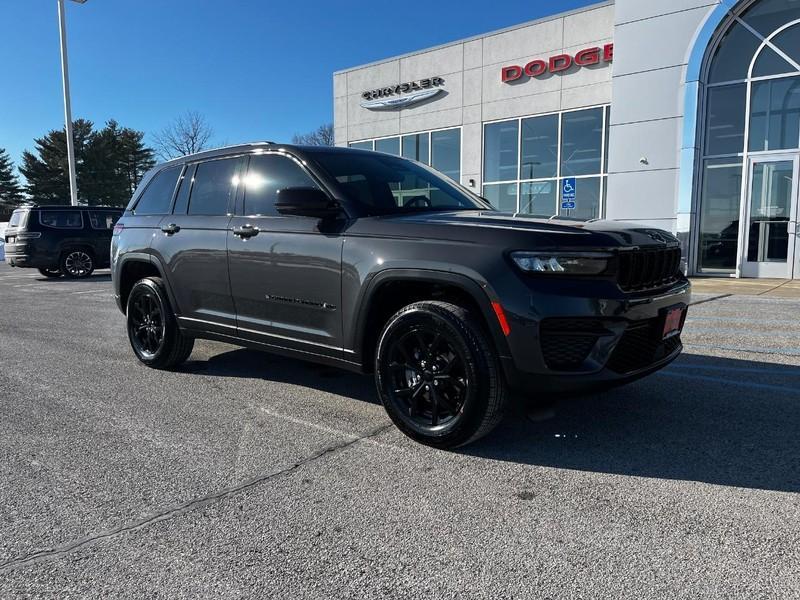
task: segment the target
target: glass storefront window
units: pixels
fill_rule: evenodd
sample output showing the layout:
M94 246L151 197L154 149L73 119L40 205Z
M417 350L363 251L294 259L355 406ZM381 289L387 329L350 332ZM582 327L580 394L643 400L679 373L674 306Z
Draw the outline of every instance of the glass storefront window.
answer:
M375 151L382 152L398 156L400 155L400 137L395 137L393 138L387 138L375 140Z
M558 115L547 115L547 116L523 119L521 135L522 149L520 179L539 179L549 177L556 177L558 173Z
M461 131L459 127L451 129L405 135L401 137L389 137L350 143L348 147L382 152L406 158L430 165L456 182L460 182L461 172ZM416 184L412 180L402 184L402 189L416 189ZM393 188L398 192L401 186L393 183Z
M561 203L561 183L565 177L576 177L578 190L575 209L565 209L561 214L580 219L592 219L601 217L606 188L607 170L609 106L524 118L484 125L484 196L503 210L549 218L559 214ZM513 182L514 186L497 186L496 181Z
M749 151L762 151L800 148L800 77L786 78L755 82L752 84Z
M707 122L706 133L706 155L736 154L741 152L744 144L744 140L746 113L746 84L742 83L729 86L710 88L708 94Z
M791 73L796 70L792 65L771 48L765 47L760 53L754 65L752 75L754 77L761 77Z
M603 112L602 108L564 113L562 117L562 133L561 176L575 176L596 174L601 172L602 158Z
M775 31L782 26L793 21L800 19L800 6L796 0L760 0L756 2L741 15L742 20L757 31L764 37L768 37Z
M800 2L796 0L753 0L742 10L731 10L739 16L730 23L713 55L706 84L706 117L700 184L697 268L702 271L734 272L742 263L742 274L748 275L747 263L786 262L787 221L797 199L788 198L790 161L783 161L783 154L793 154L800 150L800 69L796 63L800 57L800 26L788 24L800 19ZM749 213L750 222L739 225L742 211ZM742 206L742 197L748 198L746 206Z
M519 126L518 120L487 124L484 131L484 182L517 180L518 176L518 158L519 150L518 146Z
M748 228L748 262L786 262L788 254L788 225L792 208L792 200L794 169L794 160L756 163L753 167L750 200Z
M605 138L604 153L604 157L603 172L608 173L609 151L610 129L610 123L611 107L605 107L605 130L604 134Z
M500 211L513 213L517 212L517 183L512 184L499 184L485 185L483 189L483 193L484 198Z
M409 159L418 161L427 164L430 162L429 141L429 133L423 133L421 134L407 135L402 137L402 156Z
M557 213L557 193L558 187L557 180L547 180L549 181L525 182L520 184L520 205L519 212L546 218L550 217Z
M368 150L373 151L373 143L370 139L370 141L357 142L353 142L349 143L349 147L352 148L364 150Z
M736 266L739 231L740 205L742 189L742 161L738 158L730 159L710 159L705 161L703 169L703 185L701 195L699 234L699 266L701 270L712 270L733 271Z
M747 78L750 63L762 41L740 23L735 23L723 37L712 61L709 73L709 83L718 83L743 80Z
M459 128L439 131L431 132L431 166L435 169L457 182L460 181L461 159L461 133Z
M576 192L575 209L561 209L559 204L559 215L574 218L585 220L599 218L600 210L601 177L591 177L589 178L580 178L576 179Z
M772 43L797 62L800 63L800 25L796 25L785 30L778 34L772 39Z

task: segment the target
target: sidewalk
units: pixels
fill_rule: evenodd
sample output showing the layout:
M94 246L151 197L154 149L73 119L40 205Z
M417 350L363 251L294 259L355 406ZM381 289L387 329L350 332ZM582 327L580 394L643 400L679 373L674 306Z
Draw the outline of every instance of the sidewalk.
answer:
M788 298L800 298L800 280L776 279L746 279L724 278L695 277L691 278L693 292L706 294L754 295L758 296Z

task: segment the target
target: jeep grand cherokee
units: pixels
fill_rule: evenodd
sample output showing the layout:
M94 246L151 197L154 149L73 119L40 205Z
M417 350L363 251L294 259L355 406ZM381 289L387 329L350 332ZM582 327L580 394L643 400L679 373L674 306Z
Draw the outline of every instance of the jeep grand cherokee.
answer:
M605 221L573 222L540 219L495 211L487 202L422 164L389 155L345 148L315 148L264 143L238 146L189 156L160 165L147 176L116 226L112 244L112 273L117 304L127 318L128 337L136 357L147 366L164 369L178 366L190 356L195 338L212 339L374 374L378 393L392 421L411 438L440 448L467 444L490 431L501 419L509 389L532 395L540 391L594 389L624 383L660 369L677 357L691 287L681 271L679 241L665 231Z

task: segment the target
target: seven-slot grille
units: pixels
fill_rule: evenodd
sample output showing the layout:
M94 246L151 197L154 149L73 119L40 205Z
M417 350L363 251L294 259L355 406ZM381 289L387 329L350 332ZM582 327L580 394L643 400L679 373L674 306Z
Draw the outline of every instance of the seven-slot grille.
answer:
M674 248L652 249L638 249L630 251L621 251L618 255L618 283L621 289L626 292L653 289L668 285L678 279L679 275L681 252L679 247Z

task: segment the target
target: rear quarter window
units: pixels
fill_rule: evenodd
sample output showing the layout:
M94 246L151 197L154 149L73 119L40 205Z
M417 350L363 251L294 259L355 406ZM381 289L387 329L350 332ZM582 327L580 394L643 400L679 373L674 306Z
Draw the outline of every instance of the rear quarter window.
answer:
M72 229L79 229L83 227L83 221L81 212L76 210L41 210L39 213L39 220L41 225L53 228Z
M88 211L89 220L92 228L99 230L111 230L114 226L121 216L121 212L113 211Z
M170 212L172 200L179 174L183 168L180 166L165 169L157 173L149 183L141 195L133 209L134 215L164 215Z

